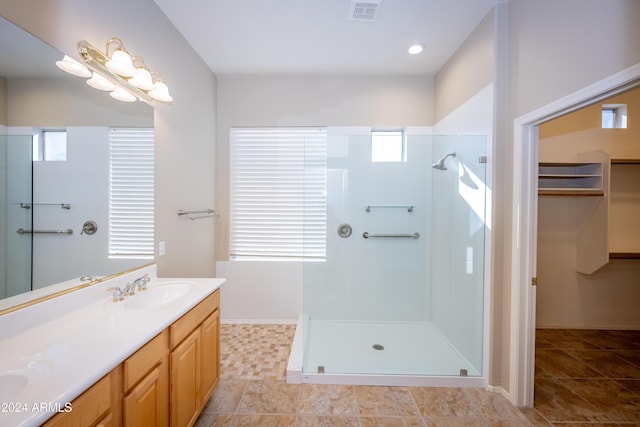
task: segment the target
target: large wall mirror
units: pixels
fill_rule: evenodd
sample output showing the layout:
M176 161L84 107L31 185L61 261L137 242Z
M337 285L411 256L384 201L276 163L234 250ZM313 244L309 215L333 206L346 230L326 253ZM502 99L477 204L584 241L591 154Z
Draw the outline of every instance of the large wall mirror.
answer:
M56 67L55 62L63 58L63 54L0 16L0 311L60 290L73 288L83 283L83 276L105 277L153 262L153 243L145 255L119 255L110 250L109 224L113 201L110 180L112 163L110 156L114 129L124 132L134 129L147 130L153 139L153 107L141 102L125 103L112 99L108 94L89 87L84 79L67 74ZM63 135L65 140L61 153L54 150L56 137ZM76 52L66 52L71 57L80 59Z

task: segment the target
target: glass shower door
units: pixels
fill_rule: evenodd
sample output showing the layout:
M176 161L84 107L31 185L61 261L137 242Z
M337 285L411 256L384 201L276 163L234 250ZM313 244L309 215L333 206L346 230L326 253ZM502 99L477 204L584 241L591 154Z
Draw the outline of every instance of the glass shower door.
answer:
M371 133L339 134L330 130L328 134L326 198L326 256L324 260L304 263L303 276L304 351L303 372L312 373L382 376L390 375L445 376L482 376L484 290L485 186L485 137L414 135L405 135L404 155L391 161L375 161ZM436 168L439 159L452 151L456 153L443 161L447 168Z
M32 137L28 135L0 135L0 196L2 216L4 220L0 225L0 264L5 274L0 277L0 297L9 297L31 290L32 244L31 233L19 234L19 230L31 230L32 226Z

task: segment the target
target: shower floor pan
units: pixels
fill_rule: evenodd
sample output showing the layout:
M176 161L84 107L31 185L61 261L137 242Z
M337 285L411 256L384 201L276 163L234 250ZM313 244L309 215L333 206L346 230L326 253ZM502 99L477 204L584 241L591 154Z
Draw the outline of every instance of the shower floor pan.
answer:
M301 317L298 322L287 369L287 382L296 383L373 385L482 387L486 386L486 380L475 367L465 360L455 348L431 322L380 322L307 320L303 322ZM303 345L303 327L307 328L308 349L305 356Z

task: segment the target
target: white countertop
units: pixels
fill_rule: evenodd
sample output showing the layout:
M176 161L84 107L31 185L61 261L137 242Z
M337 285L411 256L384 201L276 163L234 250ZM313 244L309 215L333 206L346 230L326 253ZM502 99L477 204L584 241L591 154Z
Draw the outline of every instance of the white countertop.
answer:
M3 376L15 375L15 385L0 385L0 426L38 426L54 414L44 409L54 410L57 405L62 408L131 355L138 349L222 285L226 279L214 278L156 278L154 265L111 280L10 313L0 316L0 381ZM121 286L146 273L151 277L148 288L181 282L190 284L188 292L176 299L158 307L135 309L125 308L125 303L114 303L106 289L113 286ZM22 388L16 396L13 390ZM127 298L133 300L138 294ZM29 378L24 386L24 377Z

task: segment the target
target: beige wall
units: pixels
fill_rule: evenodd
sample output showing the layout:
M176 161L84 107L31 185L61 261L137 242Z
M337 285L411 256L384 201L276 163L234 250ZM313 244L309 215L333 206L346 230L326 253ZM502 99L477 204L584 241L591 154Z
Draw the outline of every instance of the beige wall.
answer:
M460 47L435 76L435 109L436 121L440 121L488 86L492 87L494 109L489 113L494 118L497 111L505 108L497 92L504 84L498 81L500 69L498 65L500 50L498 37L506 29L506 5L500 5L488 13ZM489 350L490 356L488 378L491 385L507 388L508 381L503 380L508 373L508 356L508 334L508 329L505 325L508 311L505 312L505 297L503 275L503 265L507 260L504 256L504 234L506 230L502 225L505 213L500 194L493 192L491 209L493 221L489 226L491 239L490 282L484 285L490 287L490 335ZM501 156L504 142L502 132L494 127L488 133L492 139L489 143L489 165L493 165L489 181L493 189L503 181L496 183L496 179L504 170L504 160Z
M153 108L144 103L116 103L104 92L98 91L90 87L85 83L85 79L70 76L66 78L53 79L35 78L13 78L8 80L8 94L7 101L9 126L61 127L68 126L128 126L153 127Z
M640 159L640 93L640 87L638 87L576 111L542 124L539 128L539 161L576 161L576 153L599 149L603 149L614 159ZM626 129L602 129L602 104L626 104L628 111L628 123Z
M156 239L166 241L166 257L157 257L158 271L160 276L211 276L215 275L214 254L214 219L193 222L177 216L177 209L201 209L214 206L214 162L216 78L213 74L168 20L152 0L117 0L102 2L78 0L23 1L0 0L0 14L56 48L77 58L76 45L80 39L99 47L103 46L108 38L115 36L121 38L131 53L143 56L148 67L160 71L167 82L174 100L173 105L156 107L154 113L156 148Z
M617 72L640 62L640 2L633 0L512 0L496 6L491 17L487 17L436 76L436 119L441 118L473 95L473 85L468 82L468 74L478 67L481 77L487 69L480 52L490 55L487 47L489 22L493 18L493 67L491 71L496 89L496 96L493 161L494 165L492 249L493 275L491 285L491 331L489 384L509 390L510 318L511 291L512 287L510 265L512 234L512 169L514 120L522 116ZM452 78L455 64L459 67L456 79Z
M612 260L603 268L590 275L576 273L576 249L579 220L584 210L584 199L573 197L539 197L537 292L537 326L542 327L615 329L620 328L640 328L640 311L637 306L640 296L638 281L640 274L640 262L636 260ZM637 115L640 110L640 87L540 125L539 155L540 161L577 161L577 153L601 149L617 160L640 160L640 126ZM640 165L613 165L610 196L610 223L602 225L609 228L609 241L600 244L608 245L612 252L629 240L636 242L636 251L640 251L640 227L637 220L640 203ZM627 129L601 129L601 112L603 103L626 104L630 114Z
M0 125L7 125L8 121L7 110L7 79L1 76L0 77Z
M502 341L500 352L492 352L492 366L501 366L491 372L491 383L509 389L510 306L512 282L509 261L512 237L512 196L513 120L604 78L640 62L640 3L634 0L510 0L506 6L508 26L506 38L507 48L505 57L496 58L497 62L507 61L507 75L499 82L505 85L505 113L496 115L496 127L505 137L496 137L494 196L497 209L504 213L503 221L494 221L494 258L504 261L502 270L497 272L491 287L502 290L501 315L492 321L493 341Z
M484 18L459 48L436 74L435 79L435 121L438 122L488 85L493 82L495 74L494 46L495 26L494 13L491 12Z
M429 126L433 124L433 78L427 77L319 76L303 75L287 76L218 76L218 123L216 177L216 204L220 217L217 222L216 260L228 259L228 186L229 127L238 126L367 126L382 127Z

